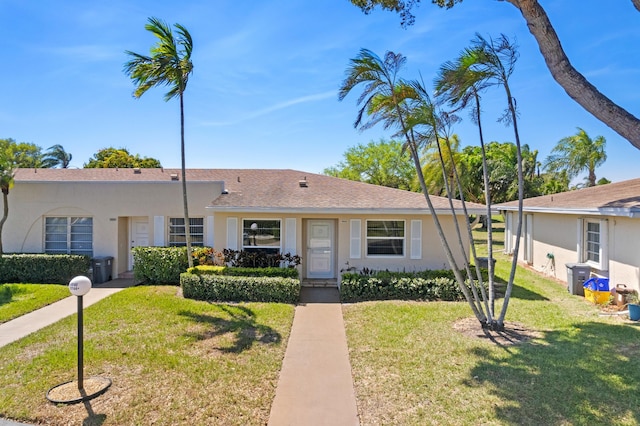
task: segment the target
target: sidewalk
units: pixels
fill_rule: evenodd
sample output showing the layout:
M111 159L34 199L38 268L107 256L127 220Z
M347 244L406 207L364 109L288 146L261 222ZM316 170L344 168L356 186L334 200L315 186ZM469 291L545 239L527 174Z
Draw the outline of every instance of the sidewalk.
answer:
M303 288L301 294L301 303L296 307L295 315L268 424L272 426L299 425L335 425L346 426L359 424L357 409L342 313L338 290L334 288Z
M77 296L69 296L69 297L0 325L0 348L21 338L77 312ZM112 294L113 294L133 285L133 279L116 279L103 284L99 284L92 288L87 295L83 296L83 305L85 308Z

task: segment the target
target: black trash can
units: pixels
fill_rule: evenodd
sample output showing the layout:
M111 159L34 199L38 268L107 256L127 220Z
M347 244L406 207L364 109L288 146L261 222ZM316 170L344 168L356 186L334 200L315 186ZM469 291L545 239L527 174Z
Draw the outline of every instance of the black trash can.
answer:
M481 268L488 269L489 258L487 257L479 257L477 258L478 266ZM494 258L492 258L492 266L495 267L496 259Z
M112 273L113 257L109 256L104 256L102 257L95 257L91 259L92 268L93 274L93 284L100 284L112 280Z
M564 265L567 267L567 289L570 294L575 295L584 296L584 292L583 283L588 280L591 272L591 268L589 264L579 263L568 263Z

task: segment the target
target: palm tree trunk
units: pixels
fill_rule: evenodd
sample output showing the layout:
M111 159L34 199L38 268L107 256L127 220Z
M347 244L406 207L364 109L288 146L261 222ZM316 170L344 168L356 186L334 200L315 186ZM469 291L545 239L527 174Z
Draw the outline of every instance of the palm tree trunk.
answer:
M0 221L0 255L4 255L2 240L2 233L4 225L8 217L9 210L8 201L8 197L9 189L4 187L2 188L3 200L3 216L1 220Z
M516 143L517 163L518 185L518 220L516 234L516 239L509 278L500 315L497 321L498 330L504 329L504 321L509 303L517 268L519 249L522 232L523 216L524 183L522 161L521 147L517 123L517 116L515 108L508 84L505 81L504 85L508 101L509 110L511 114L514 130L514 134Z
M181 91L180 96L180 109L181 131L181 167L182 181L183 199L184 217L185 235L187 250L188 264L189 268L193 267L192 251L190 229L190 222L188 210L188 203L187 190L186 177L185 154L184 125L184 114L183 95Z
M505 0L519 9L536 41L548 67L554 79L563 87L567 94L590 113L626 139L637 148L640 149L640 120L605 96L572 66L562 47L559 39L546 13L537 0ZM640 0L632 0L635 7L640 11Z

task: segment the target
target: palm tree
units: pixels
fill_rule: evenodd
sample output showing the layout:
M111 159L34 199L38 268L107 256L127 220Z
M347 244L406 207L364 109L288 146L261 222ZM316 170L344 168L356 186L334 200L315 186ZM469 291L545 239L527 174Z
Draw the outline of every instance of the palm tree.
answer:
M184 128L184 92L186 88L189 76L193 70L191 58L193 44L191 36L187 30L179 24L175 24L177 39L168 25L156 18L149 18L149 23L144 27L158 38L157 44L151 48L150 57L129 51L125 52L133 58L125 64L125 73L132 78L137 87L133 94L135 98L140 98L148 89L158 86L167 86L171 89L165 94L165 102L177 96L180 102L181 145L181 167L183 198L185 235L189 268L193 266L191 251L190 223L188 211L188 204L186 180Z
M421 123L435 118L434 108L427 96L418 96L415 85L403 82L398 77L398 73L407 60L403 55L387 52L383 59L368 49L361 49L360 53L352 59L346 73L347 75L339 90L339 100L343 100L351 91L360 86L364 88L357 101L360 106L354 126L360 130L367 129L379 123L383 124L384 128L399 128L398 134L405 138L404 148L409 150L412 157L420 185L447 259L459 285L473 312L481 323L486 323L486 317L476 306L458 266L430 197L423 173L419 157L420 145L438 139L438 125L431 120L421 134L416 129L416 123L411 123L420 115L423 119ZM412 98L419 100L410 115L407 101ZM369 117L369 121L363 122L365 112Z
M606 140L603 136L598 136L593 140L582 128L578 127L578 131L575 135L563 138L557 144L552 150L550 156L546 159L545 168L552 173L565 172L569 179L572 179L585 170L588 171L587 186L595 186L597 183L595 169L600 166L606 161L607 157L605 150Z
M494 85L498 85L504 88L507 99L508 110L501 119L513 125L516 147L518 186L518 221L514 253L510 275L501 312L495 321L490 324L491 328L503 329L505 317L515 276L522 223L522 201L524 197L524 182L521 147L517 124L517 112L508 81L513 71L518 56L516 47L502 34L498 40L486 40L477 33L470 47L464 50L456 60L443 65L436 80L436 90L453 106L464 109L472 100L474 103L472 116L479 128L483 165L483 173L487 208L490 216L491 197L489 187L489 170L480 119L480 92ZM488 314L489 318L495 317L493 313L495 297L492 282L492 262L489 262L489 305ZM488 233L488 245L489 257L492 258L492 235Z
M72 158L72 154L66 152L63 146L59 144L57 144L48 148L46 153L44 155L42 162L42 167L47 168L52 168L59 167L65 169L69 167Z

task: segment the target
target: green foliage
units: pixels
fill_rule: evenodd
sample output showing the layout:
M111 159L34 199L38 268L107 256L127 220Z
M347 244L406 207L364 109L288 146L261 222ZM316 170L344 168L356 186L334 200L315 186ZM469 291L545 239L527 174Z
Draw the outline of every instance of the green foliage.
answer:
M68 168L72 159L72 154L65 151L64 147L60 144L56 144L48 148L44 154L42 159L43 167L48 168L54 168L59 166L61 168Z
M201 275L214 275L237 276L268 277L277 277L298 279L299 275L298 270L294 268L282 268L278 267L256 268L234 267L207 265L203 265L190 268L186 272Z
M578 176L581 172L585 171L589 174L586 179L587 186L595 186L597 182L595 173L595 169L603 164L607 160L606 150L606 139L602 136L598 136L593 140L583 129L578 127L578 132L574 135L561 139L551 151L551 155L546 158L545 167L550 173L565 173L568 178L572 179Z
M134 263L134 276L136 280L149 284L180 284L180 274L186 271L188 267L187 252L186 247L136 247L133 249Z
M342 274L340 293L342 302L352 302L370 300L413 300L432 301L436 300L451 301L457 301L464 300L464 296L460 290L452 271L424 271L416 273L388 272L378 272L371 275L365 275L353 273Z
M43 283L66 284L75 276L80 275L87 275L90 267L90 259L88 256L70 255L29 254L13 254L0 256L0 282L5 283Z
M419 191L414 165L408 153L404 151L401 142L394 140L386 141L382 139L377 143L371 141L366 146L361 144L350 148L343 154L344 160L333 167L328 168L323 171L324 174L345 179L406 190Z
M299 274L297 268L286 268L274 267L258 268L236 267L225 268L224 275L231 276L275 277L299 279Z
M194 247L192 251L192 256L195 265L217 265L219 266L224 265L224 254L221 252L210 247Z
M294 278L246 276L230 276L211 274L200 274L182 273L180 279L184 297L193 299L210 301L257 302L295 303L299 300L300 288L300 281Z
M101 149L90 158L88 162L84 164L84 168L158 168L162 167L160 161L156 159L148 157L140 157L139 154L131 155L127 149L123 148L118 149L111 147Z
M227 267L223 266L209 265L199 265L194 267L188 268L187 272L189 273L201 275L223 275Z

